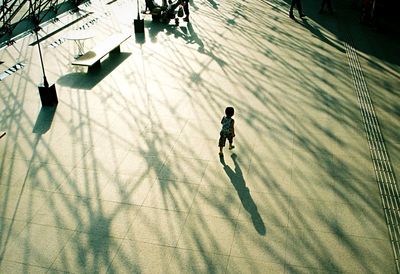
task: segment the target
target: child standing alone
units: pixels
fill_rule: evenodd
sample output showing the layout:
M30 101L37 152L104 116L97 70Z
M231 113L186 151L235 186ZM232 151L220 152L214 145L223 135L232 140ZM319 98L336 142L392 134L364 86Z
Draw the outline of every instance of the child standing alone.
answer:
M225 146L226 140L227 138L229 143L229 148L230 150L234 148L233 141L233 137L235 137L234 124L234 120L232 117L234 114L234 108L232 107L227 107L225 110L225 116L221 119L222 128L220 132L219 145L220 150L219 153L220 156L223 156L223 147Z

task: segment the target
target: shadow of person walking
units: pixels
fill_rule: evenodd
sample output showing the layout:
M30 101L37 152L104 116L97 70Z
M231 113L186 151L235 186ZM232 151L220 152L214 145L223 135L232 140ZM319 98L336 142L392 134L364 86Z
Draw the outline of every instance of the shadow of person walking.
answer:
M226 164L223 156L220 157L220 161L223 166L224 170L228 176L231 182L238 194L242 204L245 209L250 215L254 226L257 232L261 235L265 235L266 229L263 221L259 213L256 205L250 193L249 189L246 185L241 169L237 160L237 155L233 153L231 157L234 163L234 170Z

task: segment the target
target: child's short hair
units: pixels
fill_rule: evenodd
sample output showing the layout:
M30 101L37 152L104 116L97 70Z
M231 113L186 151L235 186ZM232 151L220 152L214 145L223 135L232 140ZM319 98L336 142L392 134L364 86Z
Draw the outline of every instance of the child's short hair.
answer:
M225 110L225 112L226 116L231 117L234 115L234 108L232 107L227 107Z

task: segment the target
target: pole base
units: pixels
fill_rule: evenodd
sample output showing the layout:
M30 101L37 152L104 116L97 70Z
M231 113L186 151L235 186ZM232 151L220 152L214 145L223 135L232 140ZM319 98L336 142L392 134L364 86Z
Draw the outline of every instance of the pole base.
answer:
M42 106L54 106L58 104L58 100L56 91L55 84L52 85L47 87L43 85L40 85L38 86L40 98L41 98Z
M144 19L134 19L134 29L135 33L144 33Z

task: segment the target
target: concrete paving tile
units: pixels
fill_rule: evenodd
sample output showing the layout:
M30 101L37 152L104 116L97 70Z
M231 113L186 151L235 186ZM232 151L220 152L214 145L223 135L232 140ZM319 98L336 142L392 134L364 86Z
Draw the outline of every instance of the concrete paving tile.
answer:
M336 133L331 132L331 130L327 129L325 135L321 136L317 136L318 142L314 143L324 144L319 146L333 154L352 155L361 155L368 151L364 150L367 146L367 143L363 140L357 140L357 138L348 139L340 136ZM329 139L335 139L333 141Z
M285 195L289 194L292 186L292 167L290 162L286 162L270 161L260 159L260 161L256 162L251 162L248 173L247 175L243 175L247 186L257 192L266 192L273 193L279 195Z
M84 221L87 202L87 199L76 196L71 196L62 194L54 193L47 199L40 208L34 215L31 221L32 223L37 224L56 227L61 229L65 229L74 230Z
M7 261L2 261L0 264L0 271L3 273L33 273L44 274L48 272L48 269L46 268L39 267L17 262Z
M233 219L237 218L241 207L241 203L239 198L234 188L228 187L223 187L207 185L201 185L197 194L193 202L190 212L192 214L208 215L218 217Z
M51 267L51 269L73 273L106 273L114 257L122 243L122 239L118 239L105 236L101 234L95 234L77 233L72 236L58 255Z
M68 241L73 236L73 231L60 229L52 227L33 224L30 224L25 227L13 244L8 248L4 254L4 260L17 262L45 268L49 268L52 263ZM46 241L43 241L42 235L46 235Z
M167 76L170 74L159 67L153 66L152 68L155 73L160 73L155 77L158 79L162 79L163 75L166 78L162 80L163 84L161 86L158 80L148 82L147 99L148 106L151 106L146 110L148 110L147 115L152 118L167 117L174 117L178 116L178 111L181 111L176 106L181 104L187 100L188 94L186 91L176 87L176 84L172 78Z
M77 147L76 151L82 151L86 152L94 145L92 141L86 138L83 138L82 134L80 131L80 127L86 126L86 122L80 121L81 124L78 125L77 128L70 128L70 122L66 122L68 121L62 123L66 123L68 125L63 125L63 127L66 127L67 132L57 138L53 138L46 143L43 144L39 149L44 158L46 154L53 150L58 151L61 143L63 146L70 147L76 146ZM97 135L95 132L93 138ZM74 151L70 153L75 153ZM104 141L104 139L101 140Z
M300 273L298 274L305 273L312 273L319 274L338 273L347 273L345 272L339 272L332 270L334 269L327 270L323 270L315 268L308 267L304 267L292 265L285 265L285 273Z
M218 140L216 136L215 139L209 139L205 142L203 147L199 151L200 155L199 159L203 159L208 161L209 162L216 162L220 161L219 153ZM242 152L243 151L242 144L236 144L236 140L234 140L235 149L231 150L225 149L224 154L225 152L224 157L229 157L230 154L235 153L239 155L243 155Z
M290 201L289 218L289 227L300 229L321 231L335 233L338 228L338 204L322 200L310 199L304 199L296 198L292 197Z
M134 205L125 204L95 199L88 199L86 203L86 209L81 210L82 220L76 230L84 233L102 235L105 237L109 237L124 238L134 220L138 212L139 207Z
M195 197L198 191L199 186L198 184L194 184L176 181L164 180L156 180L152 186L144 202L143 201L143 206L152 207L161 209L165 209L183 211L189 211Z
M66 145L60 146L59 144L52 147L42 148L35 157L35 161L39 161L37 162L52 164L68 166L76 166L84 157L90 148L86 146L76 146L71 152L71 146Z
M118 146L116 143L122 141L118 137L114 132L104 132L104 128L101 126L95 126L100 128L93 129L90 135L87 133L80 133L78 129L73 129L79 132L78 133L74 133L69 136L64 136L63 140L67 143L72 143L74 147L79 145L84 148L90 149L94 147L108 147L126 149L123 145ZM88 126L83 121L81 127ZM75 164L80 164L81 161Z
M187 250L183 249L175 248L171 258L166 269L163 270L164 273L226 273L226 268L228 261L228 256L221 255L213 253L209 253L202 251Z
M141 120L145 118L152 120L155 118L164 117L185 117L188 107L186 104L188 100L188 93L175 88L167 88L167 85L155 85L158 87L151 91L147 92L146 96L136 100L136 105L139 105L135 108L139 111L132 110L131 112L135 113L138 118L139 116ZM164 80L163 78L163 83L168 84ZM162 72L163 75L166 72Z
M195 184L199 184L202 179L207 165L207 161L197 159L187 158L170 157L166 162L160 172L158 178L162 180L170 180L187 182Z
M212 120L208 119L192 119L188 120L181 134L180 139L184 140L184 143L188 142L188 145L192 144L194 149L200 149L200 147L196 145L196 139L200 138L206 140L215 140L219 138L219 132L221 127L220 120L224 114L222 109L220 116L217 123L214 118ZM193 137L197 135L199 137Z
M255 159L254 161L258 161L258 159L269 160L274 160L278 162L290 162L292 159L292 152L295 133L294 127L290 127L289 125L273 125L273 126L266 128L264 132L256 132L249 142L252 146L252 152ZM246 131L246 135L248 134L247 131L255 130L250 128Z
M313 268L317 268L321 270L328 271L367 273L383 272L388 273L395 273L393 258L386 255L391 253L391 248L389 242L383 240L352 236L343 234L337 234L305 230L302 231L290 229L288 236L288 245L286 255L288 264ZM378 246L380 248L371 248Z
M140 241L157 244L172 246L176 246L178 240L184 226L188 213L184 212L144 207L141 207L126 237L132 240Z
M220 119L222 118L223 112L219 109L217 109L213 106L208 104L208 98L203 96L194 95L193 97L188 100L187 104L188 106L185 112L185 115L188 119L188 125L195 125L193 121L199 120L204 123L208 122L213 125L213 128L220 123ZM186 134L188 132L184 129L182 134Z
M381 204L381 198L379 194L379 188L376 181L371 181L355 179L344 179L334 178L330 184L330 188L335 194L337 202L346 204L347 203L351 203L355 205L359 205L361 208Z
M304 199L313 199L326 201L333 202L341 202L344 198L338 190L340 183L333 179L329 178L329 176L321 176L320 180L316 181L310 180L305 179L307 178L302 178L300 176L296 177L293 177L288 194L293 197Z
M138 205L142 205L148 194L151 188L157 179L154 177L153 179L150 175L142 176L131 176L123 174L115 174L115 175L106 186L101 193L101 199L109 201Z
M241 273L245 274L246 273L285 273L284 270L284 265L280 264L270 263L260 261L256 261L251 259L234 257L230 256L229 261L227 268L227 273Z
M0 240L0 262L2 259L3 255L6 251L15 241L19 235L23 230L27 224L23 221L14 220L12 219L0 218L0 229L1 233ZM1 270L1 265L0 268Z
M181 134L178 140L178 145L175 146L172 151L172 155L178 157L182 157L198 159L209 160L205 156L205 152L208 147L209 139L202 137L193 137L193 135L183 135ZM218 150L215 139L214 142L214 159L216 155L215 151L219 151Z
M271 224L264 220L265 223L260 223L248 221L238 221L235 232L231 252L231 256L235 257L246 258L252 260L257 260L266 263L285 264L285 255L287 232L287 228L282 226L278 226Z
M124 240L121 245L109 268L107 273L164 273L168 266L174 251L174 248L160 245L128 240Z
M327 170L331 163L332 155L324 147L320 147L322 148L294 150L293 155L292 180L303 181L318 181L328 175Z
M77 165L77 167L82 168L94 170L103 172L107 172L109 174L113 174L117 169L125 157L126 157L127 153L126 149L120 149L112 147L92 147L85 156Z
M163 160L170 154L172 150L175 146L180 146L178 141L179 135L169 134L164 134L161 138L161 136L155 133L149 132L141 132L139 136L138 135L129 149L133 151L144 157L157 157Z
M223 165L219 162L214 162L210 161L207 165L201 184L204 185L214 186L222 188L228 188L232 187L233 189L233 185L230 182L229 178L223 168Z
M46 108L42 107L38 113L32 131L35 135L38 141L38 148L54 145L58 141L64 138L63 137L69 133L69 128L70 124L65 121L65 117L60 116L61 109L64 107L62 105L60 108L54 107Z
M197 250L225 255L229 255L234 235L234 231L236 226L235 220L203 215L190 214L185 224L181 235L179 239L177 247L184 249Z
M273 130L277 131L292 128L295 121L291 105L295 103L293 98L289 97L289 98L284 94L278 94L278 92L268 93L261 92L269 88L259 88L259 92L254 94L251 100L247 99L248 102L252 102L246 105L251 121L247 127L252 128L250 131L251 135L256 136L262 136ZM282 135L282 141L290 141L286 144L291 144L291 137L286 135ZM240 131L242 127L246 131L245 125L241 126L237 123L237 129Z
M338 225L343 233L350 235L382 240L387 239L387 226L383 210L380 204L368 204L353 203L349 204L337 204L338 216L337 214Z
M147 175L152 176L157 176L160 172L162 168L166 158L161 158L157 156L153 156L149 157L136 152L137 151L129 151L122 161L118 167L117 172L123 174L139 176Z
M243 149L235 147L233 150L227 151L225 148L224 156L223 158L219 157L219 161L224 168L225 173L228 175L228 171L230 170L234 171L237 176L241 176L244 177L248 174L249 166L251 162L250 160L252 153L253 152L247 152L247 151L243 153Z
M19 132L15 133L8 131L7 136L2 138L12 138L14 139L6 142L0 147L0 151L3 159L13 159L24 160L29 161L37 155L35 149L35 145L38 139L30 134L26 133L21 133ZM23 127L23 123L19 126ZM4 140L10 140L6 139Z
M319 138L323 137L327 133L326 129L330 116L327 112L327 108L321 105L318 101L318 99L311 100L305 96L298 96L298 100L300 98L301 103L296 107L299 113L296 117L296 122L294 127L295 137L306 136L310 138ZM294 139L297 140L297 138Z
M56 191L65 178L71 172L72 168L71 166L56 165L52 164L40 163L36 162L31 165L25 181L25 186L31 189L43 191Z
M345 115L330 116L328 120L327 129L328 127L329 131L335 135L337 139L341 140L349 145L353 145L354 148L365 147L367 139L365 138L364 131L364 127L362 121L361 113L357 113L355 107L354 111L352 108L352 120L348 119Z
M335 237L331 247L332 251L334 252L331 260L337 270L350 273L354 272L363 273L396 273L395 265L393 257L388 255L393 253L389 242L384 240L373 239L361 237L356 237L350 236L341 238Z
M28 172L31 165L29 161L24 160L3 158L2 159L0 167L0 185L9 186L21 186L24 184L27 173Z
M336 234L320 232L313 230L303 230L295 228L291 228L288 230L287 239L286 258L285 260L288 265L293 265L313 269L317 269L320 271L325 271L329 272L338 270L333 259L336 254L335 243L340 236Z
M248 195L243 195L243 199L241 202L241 207L240 212L238 218L241 221L253 221L271 225L283 226L284 227L288 226L289 222L289 218L290 200L289 196L272 194L272 193L259 192L255 191L250 191Z
M106 171L99 171L90 169L78 168L74 168L69 175L60 186L57 191L59 193L78 196L83 197L99 198L101 193L104 188L109 182L111 178L111 174Z
M32 219L35 214L45 202L52 194L49 192L45 192L33 190L25 190L24 187L4 187L0 193L0 199L2 202L2 208L1 217L18 220L25 221L27 222Z
M80 108L79 113L82 118L80 119L85 119L88 123L89 127L85 129L84 133L89 133L93 126L99 126L105 130L105 132L110 132L109 128L112 124L112 122L119 114L122 110L121 108L110 108L103 104L96 104L98 105L92 104L91 106L91 100L98 100L95 95L89 95L89 97L85 97L81 104L85 105ZM89 136L91 135L86 135Z
M369 151L365 149L363 152L351 154L347 153L348 154L334 153L329 164L329 165L326 169L328 174L332 177L341 180L357 179L357 180L370 182L372 181L376 181L375 174L373 170L373 167L370 156Z
M111 147L116 150L120 151L124 151L129 150L133 143L133 141L136 137L136 135L128 135L125 131L125 133L120 132L116 130L110 131L105 132L94 132L89 136L85 136L83 140L79 137L75 137L79 140L74 141L78 143L82 142L84 146L93 147ZM71 137L68 138L71 139Z
M156 133L160 135L169 134L180 134L182 130L186 123L186 119L180 119L176 117L163 117L161 120L159 117L155 117L152 121L151 119L148 127L146 127L145 131L148 132Z
M113 126L113 130L108 135L104 136L96 136L96 140L93 140L92 145L95 147L109 146L115 149L119 149L127 151L133 147L138 140L138 139L141 134L142 133L138 130L130 128L123 128L125 127L129 127L133 126L129 124L122 124L127 122L118 120L117 121L113 120L112 122Z

